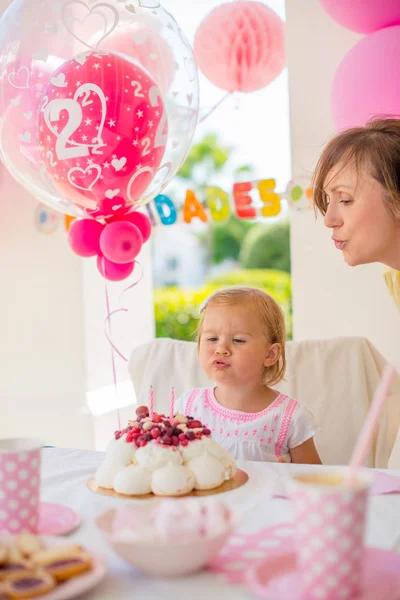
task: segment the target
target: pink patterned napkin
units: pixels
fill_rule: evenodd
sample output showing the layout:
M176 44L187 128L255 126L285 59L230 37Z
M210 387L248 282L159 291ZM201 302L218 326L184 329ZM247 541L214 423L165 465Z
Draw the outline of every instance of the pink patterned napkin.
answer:
M395 475L379 471L376 471L375 481L371 489L371 495L393 494L400 493L400 477Z
M287 550L290 545L293 538L293 526L289 523L265 528L253 534L236 533L229 538L219 554L208 567L212 571L222 576L230 583L245 583L247 573L254 564L269 557L279 551Z

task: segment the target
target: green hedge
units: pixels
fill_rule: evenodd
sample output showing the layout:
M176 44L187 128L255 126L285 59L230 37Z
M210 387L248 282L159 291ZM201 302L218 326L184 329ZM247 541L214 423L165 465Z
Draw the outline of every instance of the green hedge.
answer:
M199 315L199 309L203 301L216 290L225 287L235 285L247 285L261 289L272 295L282 308L285 314L288 340L292 338L291 287L290 275L285 272L273 270L239 270L230 272L223 276L207 281L203 288L193 290L189 289L181 290L177 288L166 288L156 289L154 293L156 332L156 337L166 337L190 341L195 339Z
M291 268L290 251L290 226L289 221L282 221L271 225L264 223L260 223L254 226L246 235L241 244L240 255L240 262L243 268L248 269L268 269L273 268L290 273Z

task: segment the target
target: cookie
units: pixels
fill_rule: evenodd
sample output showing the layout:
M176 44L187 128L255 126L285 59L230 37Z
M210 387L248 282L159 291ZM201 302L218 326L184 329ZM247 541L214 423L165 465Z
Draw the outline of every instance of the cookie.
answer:
M0 583L0 600L9 600L10 597L6 594L6 592L5 587L3 583Z
M32 566L30 562L24 558L19 550L14 544L6 548L6 557L4 561L0 564L0 581L5 580L10 575L17 573L22 574L29 570Z
M42 550L44 547L42 540L37 536L30 533L21 533L16 537L15 541L15 545L24 557L28 557Z
M24 574L31 569L32 566L30 562L26 561L19 562L7 562L0 566L0 581L5 581L10 575L19 574Z
M4 591L7 596L8 597L16 600L28 598L33 598L48 593L56 587L56 583L55 579L45 572L37 569L33 569L22 574L13 574L4 582Z
M16 563L23 562L24 558L21 552L17 546L13 543L13 544L9 545L7 549L7 555L6 562L9 563Z
M64 581L92 569L92 559L90 555L83 551L82 547L69 545L69 546L51 548L40 552L34 555L32 559L35 565L43 569L59 582Z
M34 555L33 558L34 564L40 567L46 566L51 562L59 560L78 557L85 552L82 547L73 543L68 545L51 547L44 549Z
M0 565L4 564L6 562L8 554L8 550L6 546L4 544L0 544Z

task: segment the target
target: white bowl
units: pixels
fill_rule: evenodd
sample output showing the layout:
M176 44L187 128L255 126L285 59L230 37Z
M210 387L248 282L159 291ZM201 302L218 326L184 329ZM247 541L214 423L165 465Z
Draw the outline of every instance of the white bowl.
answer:
M233 523L227 524L226 529L214 536L209 536L202 538L196 538L192 541L177 542L173 540L164 543L156 542L131 540L127 541L116 540L111 532L115 509L111 509L96 518L95 523L113 549L119 556L138 569L153 576L170 577L180 576L200 570L212 561L218 553L231 533L234 527Z

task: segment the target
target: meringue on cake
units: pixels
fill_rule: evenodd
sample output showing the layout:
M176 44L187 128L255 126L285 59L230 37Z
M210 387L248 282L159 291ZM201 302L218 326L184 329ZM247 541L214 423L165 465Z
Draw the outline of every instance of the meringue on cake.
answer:
M155 413L150 418L147 406L141 406L136 411L136 421L130 421L125 429L115 432L114 438L109 444L106 451L106 458L96 471L95 480L99 487L109 489L126 496L138 496L152 493L158 496L182 496L194 490L210 490L219 487L223 482L232 478L236 471L236 461L221 445L211 438L211 431L198 420L191 417L177 414L171 419L163 415Z

